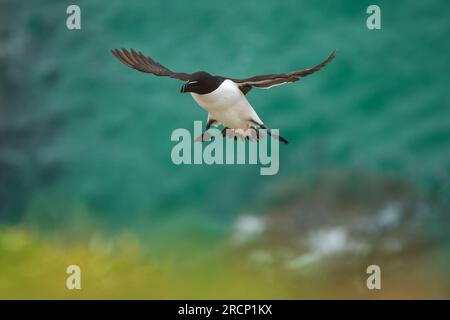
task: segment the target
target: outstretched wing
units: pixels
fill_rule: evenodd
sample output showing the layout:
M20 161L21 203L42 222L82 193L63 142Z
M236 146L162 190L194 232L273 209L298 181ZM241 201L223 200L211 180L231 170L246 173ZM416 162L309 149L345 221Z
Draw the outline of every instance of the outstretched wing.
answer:
M311 68L292 72L281 74L274 74L257 76L249 78L243 79L229 79L236 83L244 94L248 93L252 87L255 87L267 89L275 86L297 81L301 78L316 72L318 71L330 62L335 56L336 51L334 51L328 58L321 63Z
M165 76L177 79L186 81L190 79L191 75L186 73L175 73L160 64L149 57L146 56L141 52L130 49L130 51L122 48L121 50L117 49L112 50L113 55L123 63L128 66L142 72L151 73L157 76Z

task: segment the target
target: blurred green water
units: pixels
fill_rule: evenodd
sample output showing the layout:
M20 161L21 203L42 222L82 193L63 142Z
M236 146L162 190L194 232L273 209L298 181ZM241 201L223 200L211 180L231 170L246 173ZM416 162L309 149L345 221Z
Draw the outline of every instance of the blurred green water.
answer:
M167 243L170 248L180 246L199 251L226 238L235 219L244 212L265 216L301 197L303 188L314 190L327 185L334 175L392 177L404 181L415 190L405 199L408 203L418 198L434 209L435 217L422 226L439 239L448 230L450 151L449 43L450 15L447 1L437 1L398 3L379 0L382 11L382 31L369 31L365 25L367 1L247 1L243 2L195 1L135 1L125 4L121 2L77 1L82 10L82 31L67 31L65 25L67 3L52 1L0 1L0 81L0 222L22 224L39 233L56 232L58 241L91 239L98 231L114 234L119 229L128 229L154 244ZM170 159L170 134L176 128L192 128L193 120L206 120L206 114L186 95L179 94L180 82L134 72L117 62L109 51L115 47L134 47L174 70L189 72L207 69L210 73L240 77L305 68L320 62L334 49L339 50L336 59L322 71L297 83L268 90L253 90L249 95L250 102L270 127L279 128L291 143L281 148L280 173L272 177L259 177L259 168L251 166L175 166ZM375 188L369 179L360 181L359 188L371 195ZM391 198L380 198L380 207ZM331 217L339 212L331 210L326 213Z
M22 189L35 184L38 190L24 200L33 202L36 197L49 197L67 210L81 202L98 214L106 213L113 222L126 223L142 216L155 216L187 211L205 213L205 218L224 219L264 201L261 195L292 177L299 179L333 170L362 170L382 174L386 172L410 177L417 184L448 179L450 147L448 82L449 78L448 45L449 14L444 2L411 3L407 5L382 2L383 28L379 31L369 31L365 26L367 2L325 1L318 4L302 2L250 1L233 5L222 2L195 1L171 3L155 1L137 1L124 8L122 3L81 2L83 31L68 31L65 27L65 4L49 1L29 3L5 1L3 15L13 15L2 46L7 55L7 81L17 86L3 109L10 111L18 131L36 131L26 142L32 150L32 159L23 159L23 165L14 161L10 165L22 175ZM275 177L259 177L257 168L249 166L222 167L188 166L175 167L170 160L170 132L176 128L191 128L193 120L204 120L205 115L188 96L177 94L180 83L133 72L118 64L108 51L114 47L132 47L140 49L176 70L191 72L201 69L236 77L308 67L318 62L334 49L338 49L337 59L322 72L296 84L250 94L250 101L271 127L279 128L293 143L282 150L280 174ZM14 145L13 155L25 158L20 146ZM20 210L12 210L8 215L21 215ZM11 197L8 202L25 201Z

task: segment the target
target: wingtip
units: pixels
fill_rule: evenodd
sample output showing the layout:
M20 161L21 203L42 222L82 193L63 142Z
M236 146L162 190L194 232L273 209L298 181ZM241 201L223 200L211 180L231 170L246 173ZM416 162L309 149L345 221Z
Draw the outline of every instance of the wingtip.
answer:
M321 68L328 64L329 63L335 58L337 51L337 49L334 49L332 53L327 57L325 61L321 63Z
M127 51L125 48L114 48L110 50L112 51L111 52L115 55L119 55Z
M120 50L116 49L118 48L114 48L112 49L111 50L111 54L112 52L113 56L120 60L121 60L120 54Z
M120 48L115 48L111 49L111 52L116 53L124 53L137 52L131 48L130 49L126 48L122 48L124 47Z

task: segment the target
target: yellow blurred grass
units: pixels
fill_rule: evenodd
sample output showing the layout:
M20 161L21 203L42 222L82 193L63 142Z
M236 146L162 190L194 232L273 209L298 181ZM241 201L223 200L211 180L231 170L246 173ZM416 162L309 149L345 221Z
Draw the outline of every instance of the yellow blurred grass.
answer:
M336 263L321 265L302 274L288 273L282 268L261 268L249 265L247 260L233 248L218 244L207 249L198 247L187 252L181 252L177 245L166 246L164 254L149 254L148 249L152 247L152 243L142 243L133 233L123 232L111 237L96 235L83 242L61 243L62 236L50 240L29 232L23 227L0 228L0 299L300 299L321 298L408 299L448 298L448 277L439 265L448 265L445 257L440 250L408 258L407 268L398 267L398 263L389 265L386 259L380 260L384 271L382 291L370 292L365 287L365 266L342 269ZM66 285L66 267L73 264L79 265L81 269L81 290L67 290Z
M263 284L257 279L234 263L218 263L216 258L209 257L203 258L193 257L193 260L182 263L175 257L158 258L146 256L142 253L140 242L131 234L126 232L109 239L96 236L84 244L59 244L55 241L43 240L20 227L0 229L0 299L152 299L249 298L280 298L282 290L278 290L276 285ZM81 269L81 290L66 290L66 267L73 264L79 265Z

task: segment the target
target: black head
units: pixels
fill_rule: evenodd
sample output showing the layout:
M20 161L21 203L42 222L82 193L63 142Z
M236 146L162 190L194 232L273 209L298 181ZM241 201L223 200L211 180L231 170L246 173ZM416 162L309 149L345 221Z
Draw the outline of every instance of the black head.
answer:
M213 76L206 72L201 71L192 74L190 79L181 87L180 92L182 93L189 92L193 92L199 94L206 94L211 92L218 88L223 81L222 77Z

